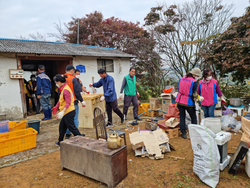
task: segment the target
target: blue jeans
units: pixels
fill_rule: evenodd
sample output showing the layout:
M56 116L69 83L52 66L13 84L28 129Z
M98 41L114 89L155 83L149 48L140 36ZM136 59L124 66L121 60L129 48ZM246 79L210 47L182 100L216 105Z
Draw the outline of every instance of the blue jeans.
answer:
M51 109L51 105L50 100L51 94L42 94L40 100L41 105L43 110L46 110Z
M215 106L217 105L205 106L202 105L202 110L203 108L205 118L210 117L214 118L215 116L214 117Z
M75 109L74 123L77 128L79 127L79 122L78 118L79 114L79 106L78 105L74 105ZM72 133L68 130L70 129L67 129L66 134L70 134Z

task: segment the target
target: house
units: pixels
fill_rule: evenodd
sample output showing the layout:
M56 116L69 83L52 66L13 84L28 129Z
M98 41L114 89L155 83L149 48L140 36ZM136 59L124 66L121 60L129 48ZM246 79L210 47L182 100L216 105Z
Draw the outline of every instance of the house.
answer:
M38 65L41 64L45 65L46 69L46 73L52 80L55 74L64 74L67 65L70 64L80 68L82 72L80 78L87 90L92 91L89 87L93 77L95 82L101 79L97 72L99 68L105 68L108 74L110 74L115 79L116 92L118 95L122 83L123 77L127 75L130 67L130 59L135 56L116 50L116 49L92 46L57 42L36 41L28 40L8 39L0 38L0 113L7 113L7 119L11 120L26 117L27 114L23 80L17 77L11 76L14 72L9 70L15 69L24 71L23 77L28 81L30 79L30 75L36 73ZM54 82L52 82L52 104L56 94L55 91L56 87ZM103 92L102 88L98 88L96 92Z

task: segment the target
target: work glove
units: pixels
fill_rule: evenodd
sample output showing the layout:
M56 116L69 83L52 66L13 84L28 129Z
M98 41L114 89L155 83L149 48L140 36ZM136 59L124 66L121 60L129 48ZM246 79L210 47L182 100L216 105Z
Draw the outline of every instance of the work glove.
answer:
M93 87L93 84L89 84L89 87Z
M79 93L82 95L85 93L81 92Z
M64 115L64 111L62 111L58 113L56 117L57 120L62 119Z
M140 97L140 95L137 91L137 97Z
M121 99L125 98L124 97L123 93L121 93L119 98Z
M54 107L50 110L52 110L52 114L55 115L56 114L58 109L55 107Z
M90 91L85 92L88 94L90 94Z
M105 100L105 97L103 95L100 99L100 103L101 102Z
M86 102L84 101L80 102L82 103L82 107L85 107L86 106Z
M204 99L204 97L200 96L199 98L198 96L198 101L202 102Z
M226 104L226 100L222 97L221 98L222 104Z

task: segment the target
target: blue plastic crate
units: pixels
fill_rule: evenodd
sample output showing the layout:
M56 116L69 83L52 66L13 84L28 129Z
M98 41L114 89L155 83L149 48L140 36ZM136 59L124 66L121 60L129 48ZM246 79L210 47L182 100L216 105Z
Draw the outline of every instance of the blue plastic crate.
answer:
M0 121L0 133L4 133L9 132L9 121Z

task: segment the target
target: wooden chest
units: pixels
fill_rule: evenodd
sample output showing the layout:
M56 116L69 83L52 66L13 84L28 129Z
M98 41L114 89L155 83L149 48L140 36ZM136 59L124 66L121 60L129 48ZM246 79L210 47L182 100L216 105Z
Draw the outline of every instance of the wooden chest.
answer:
M111 188L112 188L119 184L127 175L127 149L125 145L123 145L118 149L112 150L108 148L106 141L93 139L80 136L75 137L71 138L60 143L61 165L62 170L65 168L71 170L75 172L107 184Z

